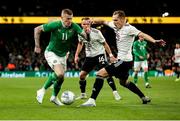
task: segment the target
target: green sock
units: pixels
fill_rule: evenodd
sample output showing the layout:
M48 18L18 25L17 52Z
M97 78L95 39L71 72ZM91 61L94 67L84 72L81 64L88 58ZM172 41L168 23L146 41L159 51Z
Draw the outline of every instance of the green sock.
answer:
M148 72L145 72L144 75L144 79L145 83L148 83Z
M54 72L52 73L51 74L48 78L43 87L46 89L48 89L57 79L57 77L55 73Z
M64 80L64 77L60 77L57 81L54 82L54 88L52 94L53 96L57 96L61 88L61 86Z
M138 80L138 74L135 74L134 77L134 83L136 84Z

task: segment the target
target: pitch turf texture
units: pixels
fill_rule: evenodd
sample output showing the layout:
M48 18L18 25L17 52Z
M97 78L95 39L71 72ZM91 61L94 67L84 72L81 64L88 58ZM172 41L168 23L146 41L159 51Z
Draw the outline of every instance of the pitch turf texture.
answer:
M123 99L119 101L115 101L113 97L112 92L106 81L105 80L104 85L96 101L97 107L88 107L78 108L77 106L81 104L87 100L81 100L75 101L72 105L68 105L61 107L56 106L49 101L52 89L48 90L44 98L43 104L38 104L35 98L36 96L36 91L43 85L46 78L0 78L0 120L18 120L22 119L26 120L62 120L60 119L69 120L128 120L132 119L137 120L147 120L151 119L156 120L180 120L180 82L174 82L175 77L162 77L154 78L150 77L152 88L147 90L144 86L144 83L142 79L139 80L138 85L139 87L144 93L152 98L152 102L144 106L138 96L134 94L127 89L119 85L118 80L115 80L118 91ZM77 96L80 92L78 78L66 78L59 95L61 95L62 91L67 90L73 91ZM88 96L90 96L94 78L87 78L87 92ZM129 79L132 80L132 78Z

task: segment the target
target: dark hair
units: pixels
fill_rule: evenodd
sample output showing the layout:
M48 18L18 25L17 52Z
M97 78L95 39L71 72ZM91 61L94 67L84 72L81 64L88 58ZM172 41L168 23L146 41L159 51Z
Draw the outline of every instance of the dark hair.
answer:
M63 9L61 13L61 15L64 14L73 15L73 14L72 10L68 9Z
M124 11L120 10L116 10L118 11L115 11L114 10L113 15L119 15L117 16L121 18L125 18L125 16L126 16Z

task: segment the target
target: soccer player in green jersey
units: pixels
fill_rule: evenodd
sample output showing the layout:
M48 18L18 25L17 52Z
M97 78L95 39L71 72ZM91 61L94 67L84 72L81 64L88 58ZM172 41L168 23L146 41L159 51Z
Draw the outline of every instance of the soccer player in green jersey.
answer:
M134 82L137 86L138 77L138 73L140 70L142 68L144 72L144 76L145 86L147 88L151 88L151 87L148 80L148 64L147 60L149 56L149 55L146 49L147 47L147 43L142 36L139 36L139 39L133 43L133 47L134 61Z
M66 70L66 55L68 52L70 48L72 43L73 43L74 37L78 34L84 37L86 36L79 25L75 23L72 22L73 14L73 12L69 9L63 9L61 13L61 20L53 21L39 26L34 29L35 48L34 50L36 53L40 53L41 52L40 43L40 36L42 32L51 32L51 36L50 39L48 46L47 46L44 54L47 61L49 65L52 69L54 72L50 75L45 83L42 88L37 91L37 98L36 96L37 101L41 104L43 102L43 98L46 90L53 84L54 86L52 95L50 99L50 101L59 106L63 105L59 100L57 96L60 90L62 84L64 80L64 74Z

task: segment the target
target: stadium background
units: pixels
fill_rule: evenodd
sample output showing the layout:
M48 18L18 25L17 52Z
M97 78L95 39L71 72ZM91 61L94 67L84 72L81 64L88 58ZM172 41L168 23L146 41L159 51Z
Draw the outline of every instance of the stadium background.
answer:
M0 69L1 77L3 73L5 77L13 77L11 78L0 78L0 120L82 120L152 120L180 120L180 95L179 97L180 87L179 82L174 82L175 76L165 77L150 77L152 88L147 90L141 77L137 85L143 90L143 92L152 98L152 102L148 105L142 105L139 99L126 89L119 85L118 81L115 81L118 91L123 98L123 100L117 101L114 100L110 89L106 82L97 100L97 107L93 108L75 108L86 100L75 101L75 103L71 105L62 107L57 107L49 102L49 98L51 94L51 88L47 92L43 104L39 105L35 99L36 92L44 82L47 79L48 73L40 73L39 70L45 71L49 71L50 69L44 59L43 53L39 55L35 55L33 51L34 49L34 28L40 24L16 24L12 21L12 17L48 17L60 16L60 11L65 8L69 8L73 10L75 17L84 16L91 16L98 17L100 16L111 17L113 11L119 9L125 10L127 17L162 17L163 12L169 12L169 16L173 18L174 21L179 21L176 17L180 17L180 9L179 4L172 0L152 0L148 1L142 0L113 0L109 1L99 0L92 0L88 1L84 0L55 0L51 1L47 0L32 0L26 1L14 0L0 0ZM168 23L170 24L154 24L153 22L150 24L133 23L134 26L158 39L161 38L167 42L167 46L162 48L153 45L149 43L149 50L151 54L149 61L150 70L156 70L162 73L162 70L171 69L172 63L171 59L173 52L175 42L180 42L180 33L179 35L180 22L176 24ZM65 78L65 81L59 95L65 90L72 90L77 96L79 92L78 82L79 78ZM115 41L112 30L105 26L97 26L96 27L100 28L114 52L115 53L116 49L113 43ZM70 57L68 60L68 70L74 72L79 71L83 59L80 61L79 66L74 66L73 59L76 44L74 44ZM49 40L49 34L43 33L41 37L41 45L43 50L44 50ZM90 95L93 83L94 83L94 77L89 77L87 85L87 94ZM35 70L36 77L29 78L12 78L15 77L20 77L25 75L25 72L32 76ZM76 73L69 73L69 77L79 75ZM10 15L10 24L5 23ZM44 76L44 78L37 78L37 77ZM84 53L80 55L84 58ZM74 42L77 43L76 37ZM133 81L131 77L129 81ZM23 70L23 73L18 72ZM19 71L15 73L14 71Z
M52 2L39 0L35 0L23 2L21 2L18 0L15 2L7 0L5 1L1 1L0 12L1 18L10 16L12 17L16 16L21 17L47 17L60 16L60 11L64 8L69 8L73 10L75 17L89 16L98 17L111 17L113 10L121 9L125 11L128 17L162 17L163 12L169 12L171 17L175 17L179 16L179 8L175 2L167 1L149 1L137 0L133 1L129 0L123 1L115 0L111 1L97 1L93 0L89 1L78 0L80 1L72 0L67 0L61 1L55 0ZM43 57L43 53L40 55L34 55L33 51L34 47L33 30L38 24L7 24L2 21L0 27L1 32L0 33L0 69L2 71L6 71L10 70L17 71L50 70L50 69ZM163 48L149 44L149 51L151 55L149 60L149 64L150 70L156 70L160 71L167 69L171 69L172 63L171 58L173 53L174 43L180 41L179 30L180 24L154 24L153 22L150 24L137 24L136 22L131 24L135 25L139 29L151 35L155 38L161 38L167 41L167 47ZM103 33L109 44L110 44L113 51L115 54L116 49L114 45L114 34L112 30L105 26L95 26L102 30ZM68 60L68 70L80 70L83 60L85 54L81 53L82 59L77 67L73 61L74 52L76 48L77 39L75 37L75 43L72 48L70 57ZM49 34L43 34L41 37L41 45L43 50L44 50L49 40ZM173 19L176 21L176 18Z

